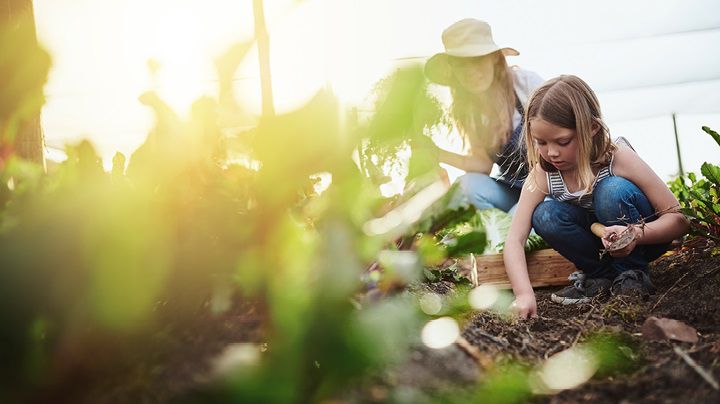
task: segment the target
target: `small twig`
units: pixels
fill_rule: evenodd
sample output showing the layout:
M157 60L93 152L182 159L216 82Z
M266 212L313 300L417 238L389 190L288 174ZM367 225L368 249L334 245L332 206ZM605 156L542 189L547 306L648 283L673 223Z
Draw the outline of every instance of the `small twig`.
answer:
M710 343L699 346L696 347L686 352L690 354L702 351L714 345L711 343Z
M706 273L702 274L687 284L678 289L678 291L679 291L683 290L696 282L701 279L705 277L713 274L716 272L720 271L720 267L718 267L714 269L713 270Z
M592 307L584 317L580 325L580 329L573 340L570 347L574 347L577 343L582 333L586 323L594 311L596 307L597 306L592 306Z
M529 338L532 340L534 340L534 338L529 328L529 325L526 324L525 328Z
M379 265L378 261L375 261L364 271L369 272L370 272L378 268L379 266Z
M555 354L565 349L562 345L566 345L565 342L561 340L559 344L545 352L544 357L546 361L550 356ZM558 346L560 346L559 350Z
M473 333L475 333L479 335L487 338L498 344L504 346L502 347L506 347L508 346L508 342L495 336L485 332L481 330L473 330Z
M691 271L689 270L685 273L662 295L652 307L649 311L653 311L660 303L673 288L678 285L678 283L688 275Z
M475 257L475 254L471 253L470 256L471 261L470 270L470 279L473 286L473 287L477 287L479 286L478 275L478 268L477 261Z
M600 249L599 258L602 259L604 255L610 252L622 249L637 239L637 236L634 229L639 228L644 235L644 229L647 224L647 220L655 216L658 216L666 212L673 211L677 211L681 207L678 205L674 205L664 210L654 212L654 213L646 217L642 217L635 223L629 223L628 218L624 215L616 220L620 223L624 223L627 228L620 233L615 235L610 245L606 248Z
M696 362L684 351L678 346L673 347L674 352L678 355L696 372L708 383L716 390L720 390L720 386L713 376L709 373Z
M482 352L479 348L472 344L466 339L464 337L460 336L455 342L458 347L472 358L481 368L486 369L490 368L493 363L492 358L488 355Z

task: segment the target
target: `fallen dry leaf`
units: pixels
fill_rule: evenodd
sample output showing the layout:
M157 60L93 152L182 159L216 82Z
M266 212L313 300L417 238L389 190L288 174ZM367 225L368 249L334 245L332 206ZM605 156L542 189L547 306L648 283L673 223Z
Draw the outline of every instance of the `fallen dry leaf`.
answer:
M652 316L646 319L641 329L643 337L649 340L664 340L669 339L679 341L695 343L698 341L697 331L692 327L680 321L667 318L659 318Z

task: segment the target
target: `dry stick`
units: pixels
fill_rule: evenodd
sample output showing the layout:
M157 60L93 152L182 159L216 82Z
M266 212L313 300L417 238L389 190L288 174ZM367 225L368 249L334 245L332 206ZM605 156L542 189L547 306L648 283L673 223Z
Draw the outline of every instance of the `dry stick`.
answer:
M487 338L498 344L504 346L502 347L506 347L508 346L508 342L501 339L495 336L485 332L481 330L473 330L473 333L475 333L479 335Z
M473 287L477 287L479 286L478 275L478 266L477 261L475 257L475 254L471 253L470 255L471 259L471 264L470 277Z
M698 364L684 351L678 346L673 347L674 352L678 355L696 372L708 383L716 390L720 390L720 386L713 376L704 369Z
M487 354L483 353L480 349L472 344L466 339L460 335L455 342L457 346L472 358L481 368L486 369L492 366L493 362L491 358Z
M706 273L702 274L697 278L693 280L687 284L679 288L678 291L679 291L683 290L696 282L701 279L710 275L711 275L720 270L720 267L718 267L713 270Z
M632 224L627 222L627 218L624 216L617 219L626 224L626 229L620 233L614 235L616 236L608 247L600 250L600 259L607 253L624 248L631 243L636 240L637 237L632 228L639 227L644 234L644 228L647 224L646 220L654 216L658 216L666 212L672 211L676 211L681 207L678 205L674 205L664 210L655 212L647 217L641 217L637 223ZM592 225L591 228L595 234L601 237L597 232L604 231L604 225L598 223ZM594 228L597 224L603 230L595 230Z
M571 347L574 347L577 343L582 333L586 323L591 315L595 310L597 306L593 306L592 305L591 310L590 309L583 319L582 323L581 321L580 329L573 340L572 344L571 342Z
M652 307L649 311L653 311L660 303L673 288L688 275L691 271L690 270L684 274L666 291L657 301Z

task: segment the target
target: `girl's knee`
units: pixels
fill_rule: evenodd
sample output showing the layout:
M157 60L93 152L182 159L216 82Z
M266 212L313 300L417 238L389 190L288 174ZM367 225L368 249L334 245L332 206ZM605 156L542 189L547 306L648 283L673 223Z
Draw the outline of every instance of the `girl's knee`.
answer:
M643 214L649 214L648 209L651 209L651 205L642 191L632 182L622 177L612 176L601 181L597 184L593 193L593 204L596 215L601 222L614 222L626 215L631 211L637 211Z
M597 183L593 195L594 199L598 199L598 202L602 202L609 199L619 199L637 194L642 192L634 183L622 177L614 176L610 176Z
M569 216L565 213L563 203L555 200L547 200L540 203L535 209L532 216L532 225L536 232L543 237L549 236L556 233L561 226L570 220Z

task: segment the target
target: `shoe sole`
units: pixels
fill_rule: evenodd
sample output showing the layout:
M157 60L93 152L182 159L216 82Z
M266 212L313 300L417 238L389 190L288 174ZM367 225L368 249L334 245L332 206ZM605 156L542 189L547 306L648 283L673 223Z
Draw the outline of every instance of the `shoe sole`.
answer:
M565 305L582 304L590 302L591 300L590 298L586 297L575 299L559 296L555 295L557 294L552 294L551 299L553 302Z

